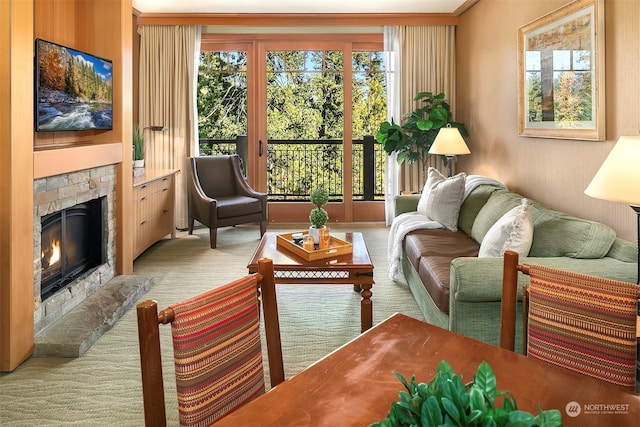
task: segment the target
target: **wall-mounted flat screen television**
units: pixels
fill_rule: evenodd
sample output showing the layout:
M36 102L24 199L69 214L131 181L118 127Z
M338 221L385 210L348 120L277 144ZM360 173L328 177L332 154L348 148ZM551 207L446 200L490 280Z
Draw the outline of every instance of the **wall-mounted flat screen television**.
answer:
M112 77L112 61L37 38L35 48L35 80L36 84L35 121L36 131L61 131L112 130L112 98L113 94Z

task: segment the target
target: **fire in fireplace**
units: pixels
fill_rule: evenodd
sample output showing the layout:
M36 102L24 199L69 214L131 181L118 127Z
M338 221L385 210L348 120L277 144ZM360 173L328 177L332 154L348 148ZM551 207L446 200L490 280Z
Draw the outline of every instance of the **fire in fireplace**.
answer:
M41 283L41 297L42 301L64 288L84 273L105 262L106 242L104 238L104 226L106 206L106 197L102 197L41 217L41 264L42 268Z

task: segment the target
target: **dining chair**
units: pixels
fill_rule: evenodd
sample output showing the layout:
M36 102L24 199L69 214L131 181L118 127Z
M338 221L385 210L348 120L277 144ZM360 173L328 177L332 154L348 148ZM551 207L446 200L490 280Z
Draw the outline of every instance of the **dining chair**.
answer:
M260 223L260 237L264 235L267 225L267 194L253 190L246 181L241 168L239 155L231 155L189 157L188 162L188 175L187 179L188 195L188 234L192 235L195 220L209 228L210 246L214 250L217 245L217 228L249 223Z
M636 329L638 300L640 287L635 284L538 265L518 264L518 253L505 250L504 257L500 331L500 347L514 351L515 341L518 271L529 276L529 283L523 286L523 330L524 354L611 383L634 390L636 385L637 337Z
M171 324L179 419L182 426L204 426L209 425L266 391L260 329L260 299L262 304L271 388L284 381L284 374L273 266L271 259L263 258L258 262L258 273L249 275L184 301L176 303L159 312L156 301L146 300L137 304L137 313L145 423L146 426L166 426L166 415L160 341L159 324Z

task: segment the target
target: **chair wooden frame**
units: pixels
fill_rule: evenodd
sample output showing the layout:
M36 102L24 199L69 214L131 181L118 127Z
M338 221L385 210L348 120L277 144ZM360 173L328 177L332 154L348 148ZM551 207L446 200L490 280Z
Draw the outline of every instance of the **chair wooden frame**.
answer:
M523 264L519 264L519 256L517 252L509 251L504 251L504 257L500 323L500 338L499 343L500 347L513 351L515 350L516 315L518 279L518 271L528 276L529 272L529 265ZM523 349L526 355L526 316L523 315ZM526 313L527 299L527 289L525 285L522 292L523 298L523 313Z
M160 337L159 324L168 324L174 320L174 313L171 307L158 312L157 302L152 300L146 300L137 304L138 331L139 338L145 423L146 426L166 426L166 415L160 344ZM284 373L277 305L273 264L270 259L264 258L259 260L257 277L258 293L263 314L271 385L272 388L284 381Z

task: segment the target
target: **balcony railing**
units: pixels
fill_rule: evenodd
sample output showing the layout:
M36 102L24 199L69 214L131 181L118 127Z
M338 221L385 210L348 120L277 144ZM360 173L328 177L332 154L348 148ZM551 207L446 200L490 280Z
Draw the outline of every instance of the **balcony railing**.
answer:
M310 191L317 186L324 186L329 192L331 201L342 201L344 197L344 185L342 177L344 153L344 146L342 140L270 140L267 147L267 178L269 201L308 201ZM377 143L372 136L365 136L363 140L354 140L352 146L352 200L367 201L384 200L384 178L386 163L386 154L381 145ZM246 154L246 137L241 136L234 140L200 139L200 155L221 155L238 153L242 159Z

